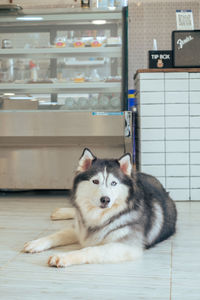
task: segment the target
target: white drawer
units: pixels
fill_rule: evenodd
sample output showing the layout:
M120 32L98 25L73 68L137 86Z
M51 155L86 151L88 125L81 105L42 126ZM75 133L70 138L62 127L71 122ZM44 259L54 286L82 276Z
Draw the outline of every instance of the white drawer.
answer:
M200 152L200 139L199 141L195 140L197 141L192 141L191 139L190 144L190 151L193 152Z
M200 78L200 73L199 72L197 73L189 73L189 78L191 79L195 79Z
M198 128L191 128L190 131L190 139L193 140L200 140L200 129Z
M190 153L190 163L193 164L199 164L199 171L200 169L200 153Z
M161 72L159 73L153 72L151 73L139 73L137 77L141 80L142 79L151 79L149 80L154 79L164 79L164 71L163 73Z
M164 80L159 80L159 79L157 80L141 80L140 83L140 92L144 92L147 91L145 92L153 91L155 92L160 91L164 91Z
M165 103L188 103L189 99L189 93L187 92L165 92Z
M190 103L200 103L200 91L190 91Z
M189 189L189 177L166 177L166 188L169 189L180 189L184 188Z
M178 91L182 92L183 91L188 91L189 87L189 83L188 79L166 79L165 82L165 91Z
M139 98L140 104L164 104L164 92L140 92L139 94Z
M157 117L141 117L140 120L140 125L138 125L142 128L164 128L164 117L159 117L155 116Z
M200 79L190 79L190 90L193 91L200 91Z
M175 152L179 153L184 152L189 152L189 141L166 141L166 152Z
M166 104L165 107L165 113L167 116L180 115L188 115L189 113L189 105L187 104Z
M190 104L190 115L193 116L200 116L200 104L195 104L197 103L193 104Z
M168 72L170 73L165 73L165 79L188 79L189 77L188 72Z
M196 176L200 177L200 165L190 165L190 175L192 176Z
M168 192L169 190L170 196L174 201L188 201L190 200L190 196L189 189L167 189Z
M166 116L165 119L166 124L166 128L189 128L189 116Z
M189 175L189 165L166 165L166 176L169 177L179 177L183 176L184 177L188 177Z
M192 127L196 127L200 129L200 116L198 117L193 116L191 117L190 118L190 126Z
M192 177L190 178L191 182L191 188L194 189L192 188L196 189L200 189L200 177Z
M143 165L160 165L165 164L165 153L141 153L140 156L140 163Z
M154 166L156 165L149 166L145 165L141 165L140 168L141 172L152 175L152 176L159 177L164 177L165 175L165 166L163 165L158 165Z
M191 201L200 201L200 189L191 189Z
M151 104L149 105L140 105L140 115L143 116L164 116L164 105L160 104L156 104L152 105Z
M164 140L164 129L141 129L140 132L141 140Z
M165 152L165 142L163 141L142 141L140 144L140 151L144 153L154 152L157 153L161 152Z
M166 164L173 164L175 165L180 164L184 165L182 164L189 164L189 153L166 153Z
M167 128L166 131L166 140L189 140L189 128L173 129Z

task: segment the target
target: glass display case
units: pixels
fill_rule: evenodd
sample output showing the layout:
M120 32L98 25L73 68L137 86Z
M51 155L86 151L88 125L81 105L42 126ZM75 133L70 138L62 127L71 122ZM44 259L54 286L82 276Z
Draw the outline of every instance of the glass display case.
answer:
M124 11L107 11L83 10L78 11L56 12L49 11L36 13L32 11L25 13L20 11L15 15L1 15L0 22L0 79L1 109L42 109L99 111L122 111L125 107L127 85L126 78L122 76L126 71L126 61L123 57L126 35L123 31L123 26L126 17Z
M119 157L131 147L131 114L126 112L127 88L127 9L121 10L93 10L88 9L67 11L52 10L38 11L18 11L0 15L0 147L0 189L70 189L77 163L84 147L91 148L98 157Z

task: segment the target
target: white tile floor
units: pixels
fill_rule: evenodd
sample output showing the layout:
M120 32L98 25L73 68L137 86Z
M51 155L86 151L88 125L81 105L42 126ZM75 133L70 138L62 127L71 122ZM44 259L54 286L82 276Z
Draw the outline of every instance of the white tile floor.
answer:
M21 252L24 243L28 241L55 231L66 226L71 221L51 221L49 217L52 210L57 207L63 207L69 205L65 195L54 195L23 193L25 194L0 194L0 300L26 299L31 300L41 299L90 300L152 300L156 299L163 300L200 300L200 202L177 202L178 214L178 223L176 236L145 252L143 258L136 262L129 262L117 264L99 265L88 265L74 266L64 269L51 268L47 266L47 260L51 253L62 252L78 248L76 245L54 249L38 254L26 254Z

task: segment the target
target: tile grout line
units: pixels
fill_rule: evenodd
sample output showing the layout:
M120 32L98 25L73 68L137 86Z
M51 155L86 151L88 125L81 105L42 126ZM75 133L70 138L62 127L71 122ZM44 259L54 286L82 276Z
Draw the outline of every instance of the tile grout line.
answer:
M166 77L165 79L166 75L164 72L164 104L163 102L164 106L164 163L165 161L164 169L165 185L165 189L167 189L167 146L166 133L167 129L166 116Z
M2 271L4 269L11 263L19 256L23 253L25 253L21 250L22 251L18 250L20 251L13 257L4 264L1 266L0 267L0 271ZM37 235L36 236L34 239L40 238L39 237L40 235L48 231L48 227L47 229L45 229L42 231Z
M189 127L189 143L188 147L189 153L189 200L190 202L192 197L191 184L191 126L190 128L191 123L190 108L191 103L190 94L190 74L189 72L188 85L188 111Z
M170 300L172 300L172 269L173 265L172 267L173 263L173 241L172 239L171 246L171 251L170 266Z

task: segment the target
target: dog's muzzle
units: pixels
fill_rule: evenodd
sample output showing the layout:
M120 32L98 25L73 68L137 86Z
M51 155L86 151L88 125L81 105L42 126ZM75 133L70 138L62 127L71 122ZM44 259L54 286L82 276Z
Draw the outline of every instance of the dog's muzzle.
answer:
M110 201L110 198L106 196L102 197L100 199L101 204L100 207L102 208L106 208L108 205Z

